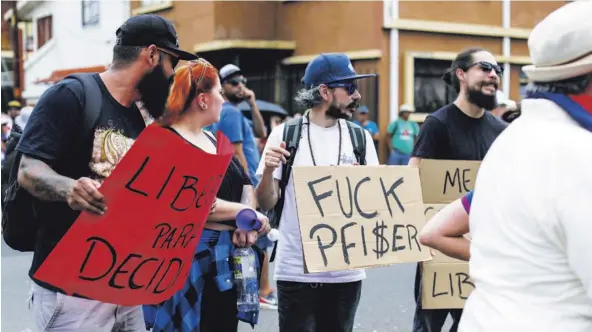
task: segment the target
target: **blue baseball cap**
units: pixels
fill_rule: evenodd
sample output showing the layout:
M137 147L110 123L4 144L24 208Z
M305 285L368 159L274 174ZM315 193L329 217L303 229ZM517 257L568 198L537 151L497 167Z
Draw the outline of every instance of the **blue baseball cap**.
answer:
M320 85L345 81L355 80L368 77L375 77L375 74L366 74L360 75L356 74L353 66L348 56L342 53L323 53L312 60L307 66L304 77L302 79L302 83L305 87L310 88Z
M363 105L361 106L356 110L361 114L364 114L369 113L369 110L367 106Z

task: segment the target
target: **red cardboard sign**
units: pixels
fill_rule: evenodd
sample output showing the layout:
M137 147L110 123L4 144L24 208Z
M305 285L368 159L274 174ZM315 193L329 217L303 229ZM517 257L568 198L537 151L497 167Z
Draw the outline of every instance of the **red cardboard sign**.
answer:
M184 285L206 220L234 151L232 146L223 134L218 134L217 155L212 155L195 148L173 132L154 124L145 129L109 177L105 180L100 189L106 200L108 210L102 217L83 212L37 271L34 277L61 289L69 295L75 294L95 300L122 305L156 304L168 299Z

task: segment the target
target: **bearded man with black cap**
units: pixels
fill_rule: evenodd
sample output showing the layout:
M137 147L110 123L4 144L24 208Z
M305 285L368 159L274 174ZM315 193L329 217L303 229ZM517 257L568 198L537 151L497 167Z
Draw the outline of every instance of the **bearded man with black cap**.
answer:
M83 80L69 78L49 88L41 97L30 117L17 149L22 155L18 176L18 183L33 196L39 225L35 250L29 276L33 279L32 304L39 330L48 331L145 331L141 306L127 307L67 295L54 286L35 279L33 275L83 210L100 215L108 209L99 190L102 181L109 175L144 128L145 123L135 103L140 100L148 112L156 119L163 114L174 69L178 61L197 59L195 55L179 49L176 31L171 23L163 18L153 15L139 15L129 19L116 32L117 40L113 50L113 60L108 70L99 74L92 74ZM88 118L84 92L95 91L102 100L97 119L89 133L82 130Z
M445 81L454 87L458 95L454 102L441 108L428 116L420 129L419 135L408 166L418 167L422 159L475 160L483 160L490 146L507 125L503 121L486 111L494 108L497 104L496 96L502 72L502 67L498 65L493 55L488 51L474 47L458 54L451 67L444 77ZM423 309L421 305L421 270L420 263L417 268L415 286L416 308L413 327L413 332L441 331L449 312L454 320L451 332L457 331L458 326L463 309Z

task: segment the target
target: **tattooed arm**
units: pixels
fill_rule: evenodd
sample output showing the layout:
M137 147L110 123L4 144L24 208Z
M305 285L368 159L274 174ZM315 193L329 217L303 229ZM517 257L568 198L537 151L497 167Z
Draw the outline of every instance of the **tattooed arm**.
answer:
M42 161L34 158L23 155L20 164L18 175L18 183L32 195L37 198L44 201L59 201L66 202L69 193L75 182L75 180L57 174L52 168Z
M70 207L74 210L85 210L100 215L104 214L106 207L103 196L98 190L100 183L89 178L82 178L75 180L59 175L48 165L42 161L34 158L23 155L20 164L18 174L18 183L33 196L43 201L56 201L67 202Z

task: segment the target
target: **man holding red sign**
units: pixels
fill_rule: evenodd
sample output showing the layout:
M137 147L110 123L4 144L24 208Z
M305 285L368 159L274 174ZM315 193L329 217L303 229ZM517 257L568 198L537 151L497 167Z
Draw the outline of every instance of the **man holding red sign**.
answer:
M43 94L30 118L17 149L22 155L17 182L35 198L33 202L39 227L36 231L35 251L29 275L33 280L32 302L38 329L45 331L145 331L141 307L118 305L83 298L97 298L88 294L78 295L61 288L74 278L96 279L98 269L108 269L99 263L111 254L114 243L100 236L85 238L87 248L60 248L64 236L82 211L86 211L75 225L87 226L89 220L101 221L116 210L116 204L128 204L115 195L108 198L101 181L108 178L146 126L134 102L140 100L151 115L156 118L162 114L174 68L179 60L191 60L198 57L190 53L180 50L175 29L169 21L154 15L140 15L131 18L117 30L117 41L113 51L113 62L106 72L86 76L89 80L67 79L51 87ZM99 96L96 118L88 133L80 129L85 128L93 106L85 102L94 93ZM135 245L134 241L156 241L137 237L128 225L120 229L110 228L110 233L129 237L130 246ZM72 272L66 265L76 259L80 254L84 255L79 271ZM155 231L164 243L173 231L164 225ZM54 275L51 283L48 278L38 279L39 271L43 266L47 267L46 275ZM49 257L65 265L45 266ZM160 263L163 268L175 268L173 260ZM136 287L141 282L129 276L129 287ZM113 288L120 286L125 278L112 279ZM190 237L180 240L180 245L189 245ZM155 263L145 258L141 262L147 266ZM151 289L158 290L157 279ZM146 169L152 166L146 157ZM126 220L117 220L123 225Z

